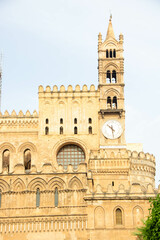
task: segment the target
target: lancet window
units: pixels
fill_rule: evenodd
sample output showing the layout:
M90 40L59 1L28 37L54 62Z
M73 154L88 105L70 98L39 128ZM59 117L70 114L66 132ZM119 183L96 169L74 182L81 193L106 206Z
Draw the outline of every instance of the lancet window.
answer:
M120 208L117 208L116 211L116 225L122 225L122 212Z
M58 188L56 186L54 194L54 203L55 207L58 207Z
M116 58L116 49L109 49L111 50L106 49L106 58Z
M39 207L40 205L40 190L41 189L37 188L36 193L36 207Z

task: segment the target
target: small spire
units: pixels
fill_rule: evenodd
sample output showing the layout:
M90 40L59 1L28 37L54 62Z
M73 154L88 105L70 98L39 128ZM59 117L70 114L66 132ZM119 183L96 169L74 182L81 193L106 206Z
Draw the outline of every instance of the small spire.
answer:
M111 38L115 38L115 37L112 24L112 14L110 14L110 16L108 28L106 38L113 37Z

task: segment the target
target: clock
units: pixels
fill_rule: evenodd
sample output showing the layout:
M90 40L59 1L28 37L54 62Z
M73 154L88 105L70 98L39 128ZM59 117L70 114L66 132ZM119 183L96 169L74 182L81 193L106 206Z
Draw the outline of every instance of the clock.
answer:
M105 122L102 128L102 132L105 137L109 139L115 139L120 137L123 131L122 126L120 122L115 120L110 120L106 122Z

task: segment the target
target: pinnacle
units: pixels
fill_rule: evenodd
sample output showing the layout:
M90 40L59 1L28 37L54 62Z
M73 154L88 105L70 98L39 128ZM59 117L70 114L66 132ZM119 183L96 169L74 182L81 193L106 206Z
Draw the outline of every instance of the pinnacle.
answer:
M111 37L114 38L115 38L115 37L112 24L112 15L110 15L109 23L107 32L106 39Z

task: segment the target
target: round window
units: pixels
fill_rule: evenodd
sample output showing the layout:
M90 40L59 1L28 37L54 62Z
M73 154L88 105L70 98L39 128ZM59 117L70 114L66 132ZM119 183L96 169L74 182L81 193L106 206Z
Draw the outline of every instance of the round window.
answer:
M70 144L71 145L66 145L62 147L59 151L57 155L57 160L58 164L63 166L65 170L66 168L67 170L68 165L70 164L72 165L74 169L76 169L80 163L85 161L85 156L84 152L80 147L76 145Z

